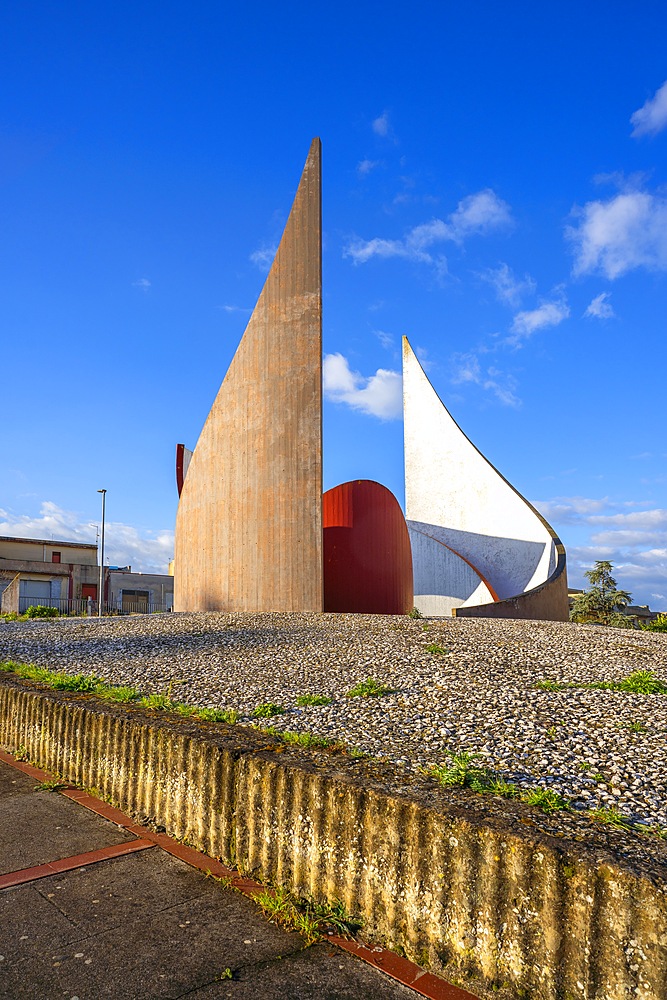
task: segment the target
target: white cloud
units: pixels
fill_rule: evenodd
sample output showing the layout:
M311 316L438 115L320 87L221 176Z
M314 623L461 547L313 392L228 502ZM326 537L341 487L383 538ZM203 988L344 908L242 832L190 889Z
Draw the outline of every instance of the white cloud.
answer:
M614 318L615 314L613 308L609 302L609 293L603 292L592 300L585 311L584 316L602 319L607 319Z
M395 344L394 337L382 330L375 330L374 332L380 343L383 348L390 351L394 351Z
M132 565L133 571L166 573L169 560L173 557L174 545L174 535L172 530L142 531L133 526L119 522L107 521L105 527L105 562L114 565ZM26 538L54 539L60 541L95 542L95 527L90 525L89 521L81 519L78 513L61 508L51 501L45 501L41 504L39 516L13 515L7 511L0 511L0 534Z
M574 251L574 275L580 275L598 272L612 280L631 270L642 267L651 270L667 270L667 197L636 190L622 192L606 201L591 201L577 212L580 220L578 226L567 226L566 236Z
M237 305L224 305L220 308L227 313L231 314L239 312L243 313L247 313L252 312L250 308L235 306Z
M268 272L272 264L278 248L275 244L270 246L262 247L253 252L249 257L250 261L258 267L262 272Z
M509 229L513 222L509 205L501 199L490 189L485 189L461 200L455 211L445 220L435 218L412 228L402 239L392 239L374 238L370 240L352 239L343 252L343 256L351 258L355 264L364 263L374 257L387 258L398 257L434 265L442 275L447 271L446 259L442 256L433 256L429 250L435 243L452 242L460 245L466 238L475 235L486 235L495 230Z
M357 171L360 176L364 176L368 174L379 165L380 161L375 161L368 159L363 159L357 166Z
M140 288L141 290L146 291L151 287L151 282L146 278L140 278L132 283L134 287Z
M452 234L451 238L458 242L462 242L467 236L475 234L483 235L494 230L510 228L513 224L510 208L508 204L498 197L492 189L485 189L463 199L459 204L456 210L449 217L449 223Z
M655 135L667 127L667 81L665 81L652 98L648 99L643 106L632 114L630 121L633 126L632 137L640 137L646 135Z
M598 513L608 507L609 503L608 498L597 499L575 496L573 497L557 497L550 500L541 500L533 501L534 506L539 510L548 521L558 524L572 524L581 523L590 515Z
M453 369L451 380L453 384L460 384L471 383L478 384L481 379L481 369L479 360L475 354L469 353L455 353L450 359Z
M513 308L517 308L525 294L529 294L535 291L535 282L527 273L522 280L516 278L512 270L506 263L502 263L496 268L490 268L480 274L481 278L492 286L499 301Z
M612 546L618 548L626 548L649 547L655 544L656 539L656 535L650 532L643 531L621 530L609 530L600 532L593 533L590 537L592 543L603 546Z
M608 498L595 499L580 497L557 497L551 500L534 501L534 505L555 526L573 527L579 537L587 527L594 529L582 545L569 546L565 530L563 536L567 551L570 583L575 586L588 586L582 574L590 568L596 560L607 559L613 563L615 577L620 586L631 591L636 588L641 592L635 595L635 601L646 604L650 598L664 592L667 585L667 510L658 508L628 513L615 512L615 508L642 505L646 501L623 501L613 502Z
M558 298L548 301L543 301L536 309L521 311L515 315L512 325L512 335L507 339L507 343L514 346L520 346L521 342L529 337L539 329L558 325L570 316L570 309L562 293Z
M347 359L339 353L325 355L323 363L323 386L325 397L334 402L343 403L351 407L384 420L399 419L402 415L402 379L400 373L384 369L378 369L375 375L366 378L359 373L351 370Z
M521 406L521 401L516 394L517 382L513 376L494 367L484 370L480 364L478 357L472 353L458 353L451 356L452 373L450 381L454 384L474 384L491 393L504 405L515 407Z
M391 127L388 112L386 111L372 121L372 129L375 134L382 137L386 137L389 135Z
M611 525L628 529L657 532L667 531L667 509L656 508L642 511L635 511L626 514L594 515L589 518L589 523L597 525Z
M344 250L343 256L351 258L355 264L364 263L375 256L383 258L396 257L404 257L428 261L432 260L428 255L416 256L401 240L389 240L377 238L367 241L356 238Z

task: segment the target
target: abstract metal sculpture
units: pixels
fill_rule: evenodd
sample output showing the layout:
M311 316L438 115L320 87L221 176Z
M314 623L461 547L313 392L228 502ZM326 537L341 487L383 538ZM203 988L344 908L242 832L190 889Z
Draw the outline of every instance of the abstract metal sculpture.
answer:
M568 620L568 609L565 552L559 538L543 518L486 459L466 437L441 402L405 338L403 342L403 374L405 453L406 516L412 545L415 597L415 604L424 614L441 615L535 618L550 620Z
M202 431L183 479L175 531L175 610L278 611L322 611L323 604L322 537L321 158L320 140L312 143L280 245L258 301Z
M407 614L413 607L412 559L408 532L404 516L394 495L378 482L359 480L340 485L326 492L323 498L324 551L324 611L375 614Z

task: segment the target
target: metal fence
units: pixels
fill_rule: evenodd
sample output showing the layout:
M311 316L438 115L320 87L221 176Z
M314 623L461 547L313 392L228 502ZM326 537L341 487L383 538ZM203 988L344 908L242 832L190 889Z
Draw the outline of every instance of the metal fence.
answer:
M55 608L59 616L98 616L98 602L91 598L76 599L66 598L38 598L19 596L18 614L24 615L30 607L50 607ZM172 610L164 603L156 603L141 601L131 603L126 600L122 602L104 602L101 613L105 616L122 616L134 614L143 614L164 613Z

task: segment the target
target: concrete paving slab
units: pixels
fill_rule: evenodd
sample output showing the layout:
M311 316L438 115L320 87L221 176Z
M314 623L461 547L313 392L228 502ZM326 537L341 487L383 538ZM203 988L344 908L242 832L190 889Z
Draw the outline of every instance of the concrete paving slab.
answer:
M0 994L20 1000L77 995L81 1000L109 995L120 1000L149 1000L153 998L175 998L215 981L225 968L268 963L305 946L299 935L287 933L264 920L249 899L218 887L180 903L155 910L152 901L133 910L133 919L101 932L82 927L67 914L67 900L62 905L58 879L44 879L37 891L50 901L53 913L41 915L42 921L24 941L26 921L12 924L13 914L3 910L0 928L0 953L6 956L0 967ZM105 864L68 874L68 901L78 894L80 904L91 907L90 893L103 889ZM119 918L118 905L127 914L127 902L118 894L105 898L101 890L95 905L101 926ZM24 910L33 903L35 887L23 886L12 890L14 911ZM128 883L133 904L143 885L139 872L133 885ZM196 871L182 873L191 876L195 890L204 880ZM16 941L17 924L24 929ZM170 859L171 867L183 864ZM116 914L105 914L107 906Z
M0 762L0 796L3 805L0 811L0 875L103 847L123 843L133 838L111 823L85 811L61 795L45 791L35 791L36 780Z
M254 1000L259 996L264 1000L416 1000L416 993L353 957L323 943L261 966L246 966L234 971L232 980L221 980L188 994L189 1000Z
M142 853L121 858L56 876L42 879L35 885L39 892L50 900L79 930L81 936L102 933L144 918L146 913L156 913L192 901L219 898L220 884L157 849L153 849ZM0 920L2 912L2 904L0 900Z

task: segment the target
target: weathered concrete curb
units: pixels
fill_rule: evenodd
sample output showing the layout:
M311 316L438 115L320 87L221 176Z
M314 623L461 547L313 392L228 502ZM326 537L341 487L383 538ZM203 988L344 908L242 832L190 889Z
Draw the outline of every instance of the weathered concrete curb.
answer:
M348 911L363 916L366 933L452 979L473 977L475 990L492 997L494 988L507 986L513 995L550 1000L619 1000L630 995L646 1000L667 998L667 872L660 864L646 864L567 837L560 839L527 826L529 812L498 799L444 793L429 782L397 779L396 774L371 763L271 745L271 737L245 728L207 725L100 702L94 698L43 690L11 676L0 681L0 742L13 752L21 749L41 766L98 793L132 814L154 820L174 836L259 878L320 899L340 899Z

